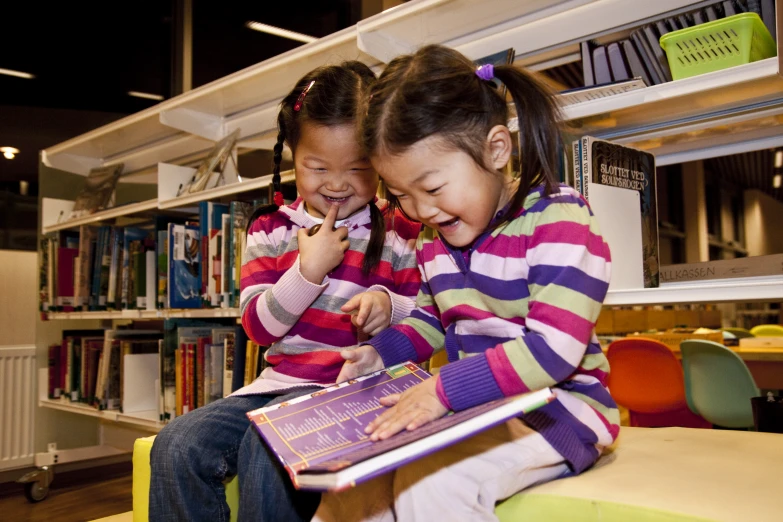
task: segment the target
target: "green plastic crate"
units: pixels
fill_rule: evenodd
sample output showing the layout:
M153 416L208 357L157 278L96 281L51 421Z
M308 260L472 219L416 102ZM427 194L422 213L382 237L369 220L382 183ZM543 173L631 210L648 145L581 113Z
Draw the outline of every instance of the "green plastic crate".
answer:
M715 71L768 58L776 55L776 43L758 15L754 13L744 13L669 33L660 38L660 45L666 52L673 79L677 80Z

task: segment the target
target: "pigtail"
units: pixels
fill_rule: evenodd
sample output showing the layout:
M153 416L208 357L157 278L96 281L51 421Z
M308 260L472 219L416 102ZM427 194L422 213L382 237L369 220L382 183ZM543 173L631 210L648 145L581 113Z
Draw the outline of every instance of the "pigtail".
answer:
M386 228L384 215L378 208L374 199L369 204L371 216L371 233L368 245L364 257L362 269L363 275L367 276L377 267L382 258L385 242Z
M273 203L257 207L252 214L248 221L247 230L249 232L252 223L260 217L277 211L284 203L282 193L282 182L280 172L282 157L283 146L285 141L285 126L283 118L279 116L278 121L279 130L276 143L274 147L272 187L273 193Z
M526 196L532 187L543 184L545 196L556 193L558 189L557 159L560 137L558 123L558 111L551 93L543 85L522 69L512 66L499 66L494 68L494 76L504 83L515 104L519 125L518 139L520 163L519 186L512 199L509 210L504 217L504 221L513 217L523 205Z

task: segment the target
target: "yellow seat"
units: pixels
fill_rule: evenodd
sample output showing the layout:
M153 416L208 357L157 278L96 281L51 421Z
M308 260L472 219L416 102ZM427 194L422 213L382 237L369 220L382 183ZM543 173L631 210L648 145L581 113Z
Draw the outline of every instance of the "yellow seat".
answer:
M147 522L149 510L149 497L151 473L150 462L150 454L155 436L136 439L134 444L133 459L133 484L132 488L133 506L133 522ZM237 477L232 477L226 484L226 497L230 510L230 522L236 522L238 514L239 488Z
M779 481L779 463L783 461L783 447L778 434L721 430L678 428L637 428L623 427L617 448L600 459L594 468L578 476L542 484L515 495L498 505L496 513L501 522L525 520L567 520L572 522L694 522L740 520L779 522L781 503L773 488L765 487ZM149 454L154 436L137 440L134 448L133 501L133 522L147 522L150 472ZM236 520L238 505L238 481L234 478L226 486L232 521Z
M753 327L750 331L754 336L759 337L783 337L783 326L779 325L769 324L760 325Z

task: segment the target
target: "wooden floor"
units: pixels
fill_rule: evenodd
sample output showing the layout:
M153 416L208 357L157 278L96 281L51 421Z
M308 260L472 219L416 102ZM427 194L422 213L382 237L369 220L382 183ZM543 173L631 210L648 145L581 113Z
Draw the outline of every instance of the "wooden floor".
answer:
M130 463L123 463L104 467L56 474L46 499L36 504L29 503L24 495L21 485L14 483L0 484L0 520L26 522L85 522L126 512L132 511L132 474Z

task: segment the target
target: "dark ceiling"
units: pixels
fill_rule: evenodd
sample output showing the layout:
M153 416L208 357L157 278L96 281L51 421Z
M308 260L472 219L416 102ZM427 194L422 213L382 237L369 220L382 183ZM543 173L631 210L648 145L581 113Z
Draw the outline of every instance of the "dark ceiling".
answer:
M0 157L0 183L6 184L24 180L36 182L39 151L159 102L128 96L130 90L163 95L167 99L172 96L172 36L178 4L176 0L138 0L133 2L17 2L4 4L0 45L0 67L34 74L34 80L0 75L0 146L14 146L22 152L12 161ZM193 87L199 86L296 47L302 43L246 29L245 22L252 20L321 38L355 23L360 19L361 0L299 0L295 2L231 2L212 0L192 0L193 40Z

